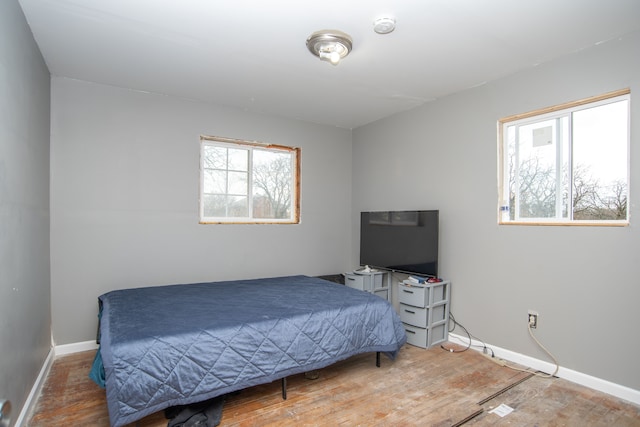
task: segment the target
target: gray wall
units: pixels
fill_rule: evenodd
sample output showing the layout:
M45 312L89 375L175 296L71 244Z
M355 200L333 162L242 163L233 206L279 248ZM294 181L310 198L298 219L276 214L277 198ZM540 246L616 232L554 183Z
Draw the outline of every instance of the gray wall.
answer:
M640 78L639 34L604 44L366 126L350 131L259 115L190 101L61 78L52 79L51 191L49 196L49 75L16 1L0 2L0 249L0 338L4 348L0 360L0 397L11 398L16 408L21 407L50 348L50 315L57 345L94 339L97 296L106 291L125 287L290 274L327 274L351 269L358 263L358 214L359 210L433 208L441 210L441 273L453 281L452 309L458 320L484 341L544 360L545 356L526 333L525 314L530 307L540 313L538 336L566 367L640 390L635 358L640 346L635 340L635 313L640 294L638 284L640 239L634 219L640 189L640 151L632 141L631 226L623 228L575 227L499 227L496 223L497 188L496 121L502 117L626 87L637 90ZM198 136L202 134L251 139L302 147L302 224L293 226L198 225ZM639 109L632 99L632 135L638 135Z
M351 201L351 131L253 114L182 99L127 90L69 79L54 77L52 81L51 194L51 267L53 331L56 345L95 339L97 298L100 294L117 288L299 274L315 275L344 272L349 266ZM301 147L301 225L198 225L199 134L245 139Z
M422 107L357 129L353 137L353 176L352 259L358 259L358 212L362 210L431 208L440 210L441 228L441 275L452 280L452 310L456 318L477 337L491 344L543 360L549 360L528 335L526 323L528 309L536 309L540 315L536 335L558 359L562 366L639 390L640 386L637 356L640 352L637 329L638 302L640 298L640 237L637 201L640 197L640 104L633 96L640 91L640 34L636 33L574 54L486 85L433 102ZM496 123L499 118L628 87L632 90L631 197L631 225L627 227L550 227L497 226L497 146Z
M2 0L0 4L0 345L2 349L0 359L0 397L12 400L14 420L25 401L51 347L49 243L49 139L50 79L48 70L33 39L17 0Z

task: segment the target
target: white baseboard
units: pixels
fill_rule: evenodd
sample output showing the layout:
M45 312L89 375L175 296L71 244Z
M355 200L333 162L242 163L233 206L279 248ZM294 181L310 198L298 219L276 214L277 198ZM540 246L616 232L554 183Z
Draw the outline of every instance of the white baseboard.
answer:
M95 350L98 348L98 344L94 340L81 342L55 346L55 355L58 356L76 353L86 351Z
M605 380L559 366L556 376L567 380L616 397L630 402L640 406L640 391ZM472 340L472 349L482 351L483 346L489 347L493 350L496 357L547 373L552 373L556 368L555 364L544 361L492 345L481 342L476 340ZM469 342L469 338L454 334L449 333L449 337L451 342L462 345L467 346Z
M16 421L15 427L21 427L25 425L36 404L42 388L50 371L54 361L57 356L71 354L84 351L95 350L98 346L95 341L86 341L77 343L55 346L51 348L47 356L38 376Z
M35 408L39 395L53 364L55 357L55 350L51 348L28 396L16 420L15 427L22 427L28 421L28 417Z

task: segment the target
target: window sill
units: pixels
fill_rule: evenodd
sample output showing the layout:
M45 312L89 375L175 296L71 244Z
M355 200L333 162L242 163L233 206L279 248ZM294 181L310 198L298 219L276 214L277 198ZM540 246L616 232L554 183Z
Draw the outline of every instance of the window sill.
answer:
M572 226L595 227L624 227L629 226L629 221L566 221L562 222L540 221L512 221L504 222L500 221L497 225L514 226L567 226L574 227Z

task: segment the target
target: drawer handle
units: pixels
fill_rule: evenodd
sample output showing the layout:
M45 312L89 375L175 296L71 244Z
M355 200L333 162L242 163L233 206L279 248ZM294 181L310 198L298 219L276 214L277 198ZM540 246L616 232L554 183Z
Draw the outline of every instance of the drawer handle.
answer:
M351 281L355 281L355 279L350 277L346 278Z
M411 314L415 314L415 312L410 310L405 309L404 311Z
M403 289L403 292L413 294L414 292L409 290Z
M406 332L409 333L415 334L417 332L414 331L405 329Z

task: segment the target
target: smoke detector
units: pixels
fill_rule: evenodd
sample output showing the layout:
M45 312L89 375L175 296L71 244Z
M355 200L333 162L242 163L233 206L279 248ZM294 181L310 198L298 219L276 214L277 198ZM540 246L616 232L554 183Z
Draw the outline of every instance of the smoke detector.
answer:
M373 24L373 28L376 33L381 34L387 34L394 31L396 22L395 18L387 17L382 17L375 20Z

